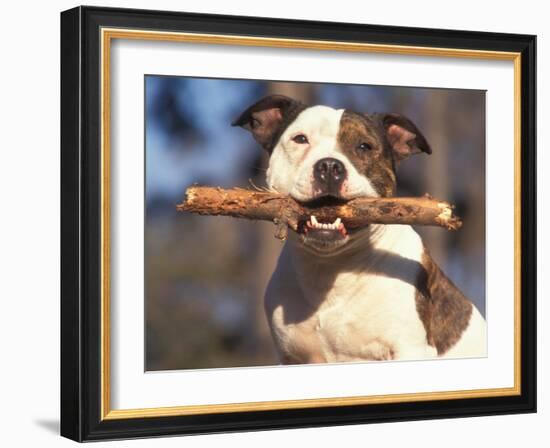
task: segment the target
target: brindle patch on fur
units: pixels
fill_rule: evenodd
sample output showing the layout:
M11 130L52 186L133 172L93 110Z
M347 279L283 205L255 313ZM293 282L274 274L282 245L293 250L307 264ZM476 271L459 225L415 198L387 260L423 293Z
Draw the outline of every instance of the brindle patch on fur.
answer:
M365 175L379 194L383 197L389 197L395 193L396 181L393 158L379 125L365 116L351 111L345 110L341 118L339 131L337 139L341 150L355 167L359 173ZM370 145L371 149L362 150L358 148L363 142Z
M426 330L428 344L436 348L439 356L444 354L457 342L468 325L473 311L473 305L441 270L431 257L425 247L422 257L422 265L417 278L416 308Z

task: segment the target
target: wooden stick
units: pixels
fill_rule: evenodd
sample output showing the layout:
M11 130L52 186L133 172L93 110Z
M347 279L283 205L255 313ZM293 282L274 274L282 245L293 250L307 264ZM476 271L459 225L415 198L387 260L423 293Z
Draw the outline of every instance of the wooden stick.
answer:
M462 222L453 212L453 206L447 202L438 200L426 195L421 197L357 198L341 204L316 206L300 203L288 196L270 192L248 190L239 188L225 189L219 187L193 186L186 189L186 200L177 206L177 211L186 211L203 215L221 215L258 220L273 221L277 226L276 238L286 239L287 226L297 232L300 224L306 222L314 214L318 220L324 222L332 222L339 216L347 229L363 227L371 223L384 224L400 224L440 226L453 231L461 227Z

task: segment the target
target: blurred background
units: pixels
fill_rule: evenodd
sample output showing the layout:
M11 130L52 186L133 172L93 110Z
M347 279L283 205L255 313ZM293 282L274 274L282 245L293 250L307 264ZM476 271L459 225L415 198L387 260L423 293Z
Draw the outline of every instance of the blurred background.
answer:
M432 146L433 154L416 156L402 163L398 172L398 196L412 196L427 193L455 204L465 224L458 232L450 232L439 228L417 227L433 257L457 286L485 313L485 91L373 86L147 76L145 80L146 110L146 212L145 241L146 371L270 365L278 362L263 309L263 294L282 246L274 237L274 227L271 223L245 221L224 217L205 217L176 212L175 205L183 200L185 188L194 183L227 187L265 185L266 155L247 132L229 125L244 109L265 95L276 93L291 96L311 105L320 104L363 112L398 112L414 121Z

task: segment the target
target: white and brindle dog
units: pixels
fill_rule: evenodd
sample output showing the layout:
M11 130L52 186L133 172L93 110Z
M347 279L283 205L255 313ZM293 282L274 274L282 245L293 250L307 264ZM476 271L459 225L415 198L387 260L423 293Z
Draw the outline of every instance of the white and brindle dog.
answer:
M437 266L417 233L408 225L371 225L358 230L348 230L340 219L325 224L313 216L301 224L298 234L290 233L266 292L265 307L272 334L282 362L286 364L384 360L411 360L441 357L478 357L486 355L486 323L478 310ZM396 165L415 153L431 153L430 145L411 120L397 114L363 114L319 105L310 107L286 96L274 95L264 98L250 107L233 123L250 131L258 143L270 153L267 181L268 186L275 191L286 194L303 203L337 203L359 197L390 197L396 188Z

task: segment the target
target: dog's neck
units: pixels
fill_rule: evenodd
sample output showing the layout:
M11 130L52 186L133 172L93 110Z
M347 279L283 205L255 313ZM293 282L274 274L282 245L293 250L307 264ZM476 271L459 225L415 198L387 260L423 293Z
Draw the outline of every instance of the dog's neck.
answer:
M363 273L376 273L388 257L395 256L401 239L404 226L382 225L371 224L368 228L359 231L347 245L339 251L329 255L316 253L305 248L299 239L294 235L290 237L285 249L289 258L290 267L295 271L305 298L313 306L320 306L321 302L330 303L332 297L324 297L320 292L329 290L337 292L333 297L339 297L338 286L340 282L349 290L350 282L345 279L346 276L358 274L358 268ZM342 296L350 296L350 291L342 291Z
M394 227L396 226L377 224L371 224L366 228L360 230L351 237L350 241L341 248L334 251L326 253L318 252L305 246L294 233L289 233L289 247L294 259L301 264L310 265L320 264L330 266L340 266L349 260L353 263L359 259L365 262L372 255L370 249L374 249L383 248L387 250L388 246L392 246L395 241L397 236Z

